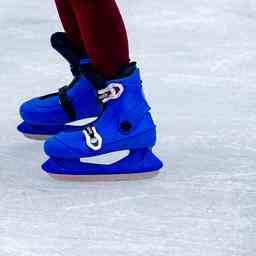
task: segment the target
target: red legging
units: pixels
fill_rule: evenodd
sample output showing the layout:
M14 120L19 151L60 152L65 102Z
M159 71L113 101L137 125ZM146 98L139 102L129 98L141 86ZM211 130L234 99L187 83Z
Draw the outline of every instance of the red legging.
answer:
M55 0L59 15L64 28L69 38L76 47L79 52L84 55L86 53L92 61L93 65L104 75L106 79L110 79L116 76L124 66L129 63L129 51L127 35L123 20L119 10L116 4L115 0Z

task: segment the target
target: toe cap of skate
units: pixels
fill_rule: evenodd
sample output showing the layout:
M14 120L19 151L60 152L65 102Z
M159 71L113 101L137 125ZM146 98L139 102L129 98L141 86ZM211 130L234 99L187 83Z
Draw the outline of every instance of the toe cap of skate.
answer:
M33 100L29 100L31 101L28 101L22 104L20 108L20 114L23 120L27 122L33 122L35 117L38 115L36 114L38 114L34 105L34 101Z
M72 148L71 148L64 142L56 136L50 138L45 142L44 146L44 150L47 155L51 157L59 158L63 158L64 155L65 157L66 158L76 158L76 154L73 150Z

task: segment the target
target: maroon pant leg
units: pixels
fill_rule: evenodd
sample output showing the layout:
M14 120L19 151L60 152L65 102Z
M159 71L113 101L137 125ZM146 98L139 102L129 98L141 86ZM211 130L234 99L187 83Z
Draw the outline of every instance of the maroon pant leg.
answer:
M104 74L107 79L110 79L119 73L122 68L129 63L129 51L127 35L124 23L122 17L115 1L116 0L69 0L75 15L87 53L93 64L100 72ZM71 24L73 19L70 19Z
M56 5L59 15L61 21L64 29L69 39L76 48L79 54L83 56L87 55L86 54L86 48L83 41L79 28L79 26L74 13L71 5L70 4L69 0L55 0Z

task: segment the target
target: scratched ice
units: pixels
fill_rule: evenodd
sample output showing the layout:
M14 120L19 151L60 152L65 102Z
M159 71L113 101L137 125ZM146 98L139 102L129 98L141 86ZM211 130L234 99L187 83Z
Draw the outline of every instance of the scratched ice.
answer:
M2 0L0 11L0 68L0 130L0 256L79 256L84 255L103 256L132 256L136 255L159 256L254 256L256 251L256 77L256 2L252 0L157 0L123 0L119 1L129 32L132 55L142 68L146 93L152 105L159 129L159 141L156 150L166 164L160 176L151 180L115 183L65 183L53 181L40 170L40 165L46 158L42 152L42 144L26 140L16 132L15 127L20 120L17 111L19 104L30 97L47 93L65 84L70 77L67 65L49 46L48 39L51 33L60 29L53 1L29 0Z

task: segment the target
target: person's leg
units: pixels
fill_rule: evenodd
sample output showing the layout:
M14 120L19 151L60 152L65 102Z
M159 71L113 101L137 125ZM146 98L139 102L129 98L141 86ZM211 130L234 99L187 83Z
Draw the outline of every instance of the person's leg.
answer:
M96 69L104 75L106 79L110 79L116 76L125 65L129 64L129 51L127 35L123 20L119 10L116 4L115 0L70 0L70 4L71 4L78 22L83 41L88 55Z
M80 29L79 31L79 26L69 0L55 0L56 5L59 15L61 21L64 29L68 37L68 38L74 46L80 55L85 56L86 54L86 50L85 45L81 36Z

